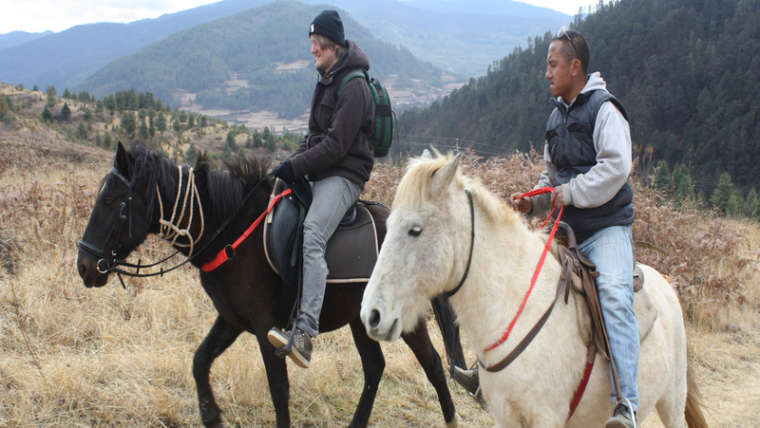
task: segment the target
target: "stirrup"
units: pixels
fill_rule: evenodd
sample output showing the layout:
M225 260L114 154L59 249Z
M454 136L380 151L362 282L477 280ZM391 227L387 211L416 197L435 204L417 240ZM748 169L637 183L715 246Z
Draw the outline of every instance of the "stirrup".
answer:
M483 409L487 409L487 405L483 397L479 381L478 362L477 361L468 369L464 369L458 366L454 365L451 374L452 379L465 389L470 396L474 398Z

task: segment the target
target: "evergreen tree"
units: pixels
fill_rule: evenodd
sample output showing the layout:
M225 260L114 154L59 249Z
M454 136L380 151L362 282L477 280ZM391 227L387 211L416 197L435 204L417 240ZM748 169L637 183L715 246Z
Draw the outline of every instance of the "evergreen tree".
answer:
M150 135L148 127L145 121L144 120L140 120L139 133L139 137L143 140L148 140L148 139Z
M159 132L163 132L166 131L167 127L166 115L161 112L159 112L157 116L156 123L156 127Z
M33 87L33 91L39 91L39 89L38 85L34 85Z
M64 103L64 104L60 112L60 116L61 120L65 121L69 121L71 117L71 111L67 103Z
M95 145L99 147L102 146L103 142L102 138L101 137L100 133L96 133L95 140Z
M188 163L193 164L195 164L197 160L199 153L195 145L194 144L190 144L187 150L186 149L185 157Z
M679 163L674 169L673 176L673 197L675 201L681 203L694 200L694 187L692 178L689 171L684 165Z
M225 146L230 148L231 151L237 151L238 147L235 141L233 131L229 131L227 135L225 143Z
M655 178L654 183L656 188L662 191L666 192L670 192L672 185L672 179L670 169L667 162L663 160L660 160L655 168Z
M193 128L195 124L194 114L190 114L188 118L188 126L189 128Z
M726 212L729 215L735 217L741 216L743 213L743 209L744 201L741 192L737 189L735 187L729 198L727 203Z
M755 188L753 186L748 193L745 199L744 204L744 215L749 218L757 221L760 220L760 198Z
M46 105L50 108L54 107L57 101L57 95L56 90L54 86L48 86L47 91L46 89L47 98Z
M205 116L201 116L200 123L202 125L200 126L205 128L207 125L207 118Z
M134 112L127 112L122 115L121 122L121 127L124 131L130 138L134 137L137 126L137 123Z
M84 124L84 122L80 122L77 129L77 138L81 139L82 140L86 140L88 137L88 132Z
M110 133L106 131L104 134L103 143L103 147L107 149L110 149L115 148L111 138Z
M66 88L63 93L62 97L66 99L71 99L72 97L72 95L68 88Z
M46 105L43 110L42 115L42 119L45 121L51 122L53 119L53 117L47 105Z
M724 213L728 213L729 205L729 201L735 193L735 189L730 175L727 171L720 174L718 184L710 198L710 203L719 210ZM736 203L735 199L732 203Z

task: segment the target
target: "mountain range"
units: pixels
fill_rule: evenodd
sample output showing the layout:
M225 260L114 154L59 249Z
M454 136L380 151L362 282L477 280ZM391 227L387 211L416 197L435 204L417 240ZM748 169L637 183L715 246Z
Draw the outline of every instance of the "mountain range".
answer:
M491 62L509 52L534 33L556 28L569 21L570 17L557 12L512 1L489 0L436 2L425 0L379 0L367 1L335 0L328 5L322 0L306 0L310 4L317 5L321 8L341 8L353 17L374 36L391 44L403 46L416 56L462 78L484 73ZM180 31L267 4L294 3L288 0L225 0L216 3L153 19L147 19L126 24L104 23L80 25L58 33L15 33L0 34L0 81L28 86L67 88L79 87L90 76L112 61L124 56L133 54ZM271 62L280 62L275 57Z

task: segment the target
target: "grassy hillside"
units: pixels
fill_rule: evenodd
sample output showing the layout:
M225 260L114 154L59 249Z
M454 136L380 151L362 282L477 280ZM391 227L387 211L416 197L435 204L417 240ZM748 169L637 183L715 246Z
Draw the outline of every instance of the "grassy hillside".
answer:
M38 114L26 114L42 97L3 86L0 94L11 93L17 110L0 122L0 401L0 426L33 427L150 426L199 426L197 402L191 370L192 354L210 327L216 313L190 267L159 278L127 279L125 291L113 277L105 289L84 289L75 269L76 243L84 228L101 179L111 167L112 151L71 142L62 128L41 122ZM746 420L758 420L760 362L756 357L760 341L760 229L757 225L729 220L704 212L674 209L649 188L637 184L635 238L653 245L636 250L638 258L670 276L686 309L694 366L707 406L706 414L711 426L746 426ZM294 426L347 426L361 391L362 371L347 328L317 338L312 366L308 371L290 367L291 411ZM211 381L229 426L272 426L275 418L257 345L251 336L243 336L213 365ZM371 426L427 427L444 425L434 392L408 349L400 343L383 344L387 364L371 420ZM466 173L480 178L489 188L502 196L531 187L542 167L535 153L486 160L468 154L464 162ZM382 162L377 166L363 196L389 203L404 169ZM490 427L494 422L460 388L450 382L461 427ZM152 261L169 252L168 246L152 237L133 257ZM438 351L444 351L436 328L431 328ZM642 425L646 428L658 427L654 416Z

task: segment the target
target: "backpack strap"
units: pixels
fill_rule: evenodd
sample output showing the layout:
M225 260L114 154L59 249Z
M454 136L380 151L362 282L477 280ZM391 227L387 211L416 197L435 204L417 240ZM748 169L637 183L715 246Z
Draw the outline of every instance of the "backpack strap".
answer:
M369 83L369 78L364 70L354 70L345 76L342 80L336 93L336 98L343 89L349 82L355 78L359 77L363 77Z

